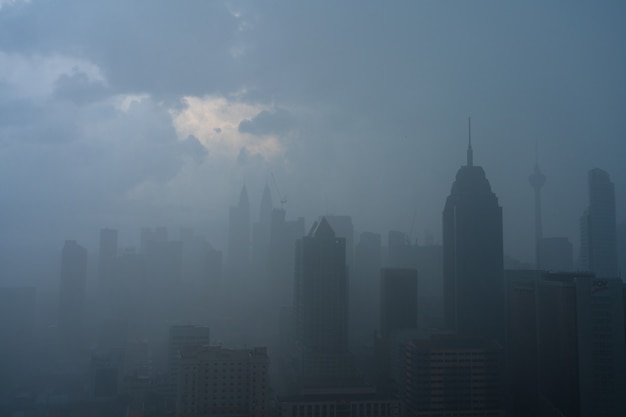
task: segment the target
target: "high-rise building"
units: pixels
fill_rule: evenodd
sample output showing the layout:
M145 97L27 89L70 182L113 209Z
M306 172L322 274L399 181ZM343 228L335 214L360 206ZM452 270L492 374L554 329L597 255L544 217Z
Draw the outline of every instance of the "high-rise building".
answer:
M268 371L269 361L266 348L258 348L237 350L211 346L187 345L181 351L178 371L177 408L176 415L188 417L215 416L229 416L270 417L269 383Z
M296 252L294 300L296 318L296 336L302 347L302 375L304 380L320 383L335 381L347 376L349 364L348 343L348 274L346 262L346 238L338 238L327 220L323 218L315 223L307 236L297 241Z
M180 367L181 353L185 347L189 345L206 346L210 345L210 328L207 326L193 325L172 325L169 331L169 340L168 365L169 375L171 382L169 393L172 400L176 399L177 386L179 379L178 373Z
M227 271L231 278L240 279L245 278L248 273L248 269L250 262L250 210L247 190L244 185L241 190L238 205L230 207L229 216L229 229L228 242L227 265Z
M34 287L0 287L0 341L0 370L0 392L7 392L19 385L24 383L25 379L32 378L30 373L39 367L41 362L34 359L41 355L36 354L36 314L37 292Z
M460 167L443 211L443 257L444 279L444 313L446 326L460 333L487 338L502 338L504 324L503 320L504 302L503 269L503 244L502 211L497 198L493 192L482 167L473 165L473 153L470 139L467 155L467 165Z
M592 272L601 278L608 277L619 277L619 270L617 258L617 230L616 219L615 188L607 172L597 168L589 171L588 180L589 205L581 218L581 237L580 266L582 270Z
M354 266L350 273L350 306L351 310L350 317L351 345L356 346L366 343L371 346L372 337L379 324L379 304L381 256L381 235L369 232L362 232L355 248L355 259Z
M403 390L402 394L405 400L408 415L433 417L460 416L501 417L505 415L502 397L502 376L500 362L502 347L494 340L487 340L479 338L464 338L453 336L432 336L427 339L417 339L405 343L405 362Z
M269 251L268 258L271 295L273 302L279 306L284 306L291 305L293 301L294 289L294 281L293 277L294 269L296 241L305 235L305 229L304 218L300 217L294 220L286 220L286 213L285 209L274 208L271 213L271 221Z
M344 238L346 242L346 263L350 269L353 265L354 239L354 229L351 216L347 215L327 215L324 216L334 231L337 237Z
M270 243L272 212L273 208L272 203L271 193L268 185L266 183L262 196L258 221L253 224L252 233L252 247L251 260L255 273L261 280L264 285L266 285L268 270L269 248Z
M543 237L537 243L537 265L538 269L546 271L565 272L572 271L574 267L573 260L573 248L571 243L568 238L562 237Z
M100 286L111 286L111 281L114 277L115 262L118 252L118 234L116 229L100 229L99 249L98 266L98 278Z
M58 325L63 339L72 347L78 347L83 335L83 321L85 314L86 282L87 258L87 250L81 246L74 240L67 240L64 245L62 253L60 285L59 292L59 318Z
M614 278L597 278L590 274L567 273L563 274L547 274L536 284L536 307L538 390L540 409L548 411L552 415L579 417L596 416L616 417L626 415L625 386L626 364L624 328L623 286L621 280Z
M537 282L542 278L542 272L537 270L505 270L507 293L507 311L506 368L507 384L511 415L517 417L539 415L537 382L538 374L537 340L536 297Z
M418 273L416 269L402 268L383 268L380 273L380 308L381 312L380 321L380 326L381 336L386 338L391 336L393 332L407 330L417 330L418 324Z
M543 236L542 216L541 205L541 188L545 185L546 179L545 175L541 171L538 164L536 160L533 173L529 177L529 182L534 191L535 219L535 246L536 264L539 264L539 243Z

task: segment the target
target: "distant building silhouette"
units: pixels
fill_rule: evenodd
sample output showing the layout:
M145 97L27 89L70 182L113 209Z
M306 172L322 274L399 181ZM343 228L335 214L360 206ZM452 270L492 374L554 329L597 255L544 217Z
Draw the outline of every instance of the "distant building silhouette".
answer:
M324 216L334 231L337 237L344 238L346 241L346 263L349 269L353 267L354 243L354 229L351 216L347 215L328 215Z
M537 263L538 269L546 271L565 272L574 270L573 253L573 249L572 244L567 237L552 237L548 238L544 237L537 242Z
M252 233L252 248L251 259L252 265L258 280L260 280L265 286L267 282L270 238L273 205L269 186L266 184L263 191L258 221L253 224Z
M382 259L381 235L369 232L362 232L355 248L355 259L354 266L350 273L349 285L350 289L350 320L351 346L357 346L366 343L371 345L372 340L375 330L379 328L380 271Z
M0 392L9 392L21 385L23 386L25 381L40 364L34 355L36 351L36 318L37 290L33 287L0 287L0 341L0 384Z
M327 220L323 218L315 223L308 235L299 240L296 245L296 257L294 298L297 338L302 348L302 376L304 381L316 384L335 383L349 375L350 367L348 349L348 272L346 262L346 238L338 238Z
M386 338L391 336L393 332L405 330L417 330L418 326L418 273L416 269L402 268L383 268L380 273L380 308L381 312L380 321L380 326L381 336Z
M244 185L241 190L239 200L237 206L231 206L229 213L229 229L228 242L227 265L227 271L231 278L238 279L245 279L249 271L250 257L250 210L247 190Z
M403 390L401 394L405 400L407 415L412 417L427 416L486 416L501 417L505 415L502 397L502 381L499 360L502 348L496 341L477 338L466 338L455 336L436 335L429 338L416 339L405 343L405 362Z
M268 369L269 359L265 348L242 349L238 350L212 346L186 345L181 350L178 374L176 415L193 417L210 416L233 416L266 417L270 415L270 398Z
M115 262L118 254L118 235L117 230L105 228L100 230L98 265L98 279L100 287L109 287L114 277Z
M286 210L277 208L272 210L271 216L270 239L268 252L268 261L269 283L272 301L278 306L283 306L292 305L294 294L294 269L296 241L305 235L305 227L304 218L300 217L294 220L286 220Z
M191 325L172 325L169 330L168 365L168 370L170 381L169 399L174 404L176 399L177 387L179 383L179 374L181 358L181 353L185 347L190 345L203 346L208 346L210 343L210 328L207 326Z
M582 270L593 272L599 277L619 277L619 272L617 256L617 228L616 221L615 188L609 176L605 171L596 168L589 171L588 180L589 205L581 218L581 237L580 266Z
M529 177L530 184L534 191L535 221L535 254L536 256L535 261L538 266L539 263L539 246L540 242L543 237L542 214L541 190L546 181L546 178L539 168L538 162L536 160L533 173Z
M596 278L591 274L570 274L546 274L537 284L536 293L538 378L539 404L541 409L549 415L576 416L626 416L625 380L626 364L624 329L623 285L620 279Z
M460 168L453 183L451 192L446 201L443 213L444 311L446 326L460 333L489 338L497 337L502 341L504 301L503 272L503 243L502 210L481 166L473 166L473 155L471 137L467 153L467 165Z
M74 240L67 240L64 245L62 252L60 285L59 290L59 310L58 324L61 336L68 345L66 347L70 349L79 348L83 342L84 320L86 309L85 303L86 291L87 250L81 246Z

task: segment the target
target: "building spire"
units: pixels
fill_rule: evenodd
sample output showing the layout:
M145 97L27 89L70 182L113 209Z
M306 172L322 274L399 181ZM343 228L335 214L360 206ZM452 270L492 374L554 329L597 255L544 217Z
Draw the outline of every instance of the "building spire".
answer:
M468 120L468 124L469 142L467 152L467 166L472 167L473 165L473 152L471 138L471 117L469 117Z

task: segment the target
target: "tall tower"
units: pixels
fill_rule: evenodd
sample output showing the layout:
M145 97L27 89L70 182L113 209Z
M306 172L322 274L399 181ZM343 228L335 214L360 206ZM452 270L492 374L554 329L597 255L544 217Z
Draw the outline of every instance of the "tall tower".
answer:
M502 209L499 205L497 197L492 191L482 167L473 165L473 152L470 139L467 154L467 165L460 167L443 211L443 258L444 280L444 312L446 326L462 334L489 338L502 338L504 324L502 319L504 311Z
M533 173L529 177L530 184L534 191L535 219L535 261L537 266L539 263L539 243L543 237L542 222L541 194L541 190L546 181L546 178L539 168L537 154L536 157Z
M248 194L245 185L241 189L238 205L230 207L229 216L229 231L228 254L228 271L232 278L239 279L244 278L248 271L248 267L250 262L250 212Z
M297 241L296 248L294 303L296 315L296 326L297 338L303 349L302 370L304 381L329 382L347 376L348 352L348 272L346 262L346 238L338 238L327 220L323 218L315 223L308 236Z
M63 338L70 349L79 348L82 341L83 325L84 327L83 319L85 311L87 256L87 250L81 246L75 241L71 240L67 240L64 245L62 253L60 285L59 292L59 329Z
M588 178L589 205L581 218L581 239L580 262L581 269L595 273L600 278L619 277L619 271L617 257L617 236L615 194L615 187L607 172L597 168L589 171Z

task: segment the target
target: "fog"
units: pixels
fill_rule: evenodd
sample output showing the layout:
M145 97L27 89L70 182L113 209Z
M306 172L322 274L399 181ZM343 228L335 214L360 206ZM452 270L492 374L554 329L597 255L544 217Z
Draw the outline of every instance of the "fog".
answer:
M535 268L534 195L528 178L537 163L547 180L542 189L543 237L567 237L573 246L573 269L579 267L580 219L589 202L588 172L595 167L607 172L615 186L617 225L625 220L626 50L626 5L619 2L463 2L281 1L152 1L0 0L0 266L0 287L36 287L36 313L37 340L46 340L56 323L65 240L76 241L87 253L85 276L87 339L96 347L97 330L111 310L130 311L124 319L143 323L136 337L155 340L155 363L161 361L165 372L167 323L194 323L211 327L211 339L233 347L269 346L269 356L276 365L279 307L291 305L295 243L326 215L334 229L344 227L332 221L349 215L353 231L348 240L348 266L351 296L351 349L367 351L366 335L378 329L378 307L356 319L372 299L378 302L379 268L387 266L417 268L420 293L433 297L420 303L420 321L429 302L438 316L428 326L442 326L441 253L427 252L443 244L442 213L460 167L466 165L470 118L474 165L482 167L502 210L504 268ZM106 228L117 230L115 259L140 255L141 273L118 272L142 277L164 275L147 293L139 281L107 300L99 286L100 230ZM245 186L249 200L249 270L232 270L232 212ZM163 249L142 249L142 228L167 228L167 238L155 241L179 243L179 286L168 283ZM262 197L265 188L270 192L274 209L284 209L288 223L273 255L269 248L271 215L263 214ZM407 261L393 261L389 231L405 234L412 251ZM254 223L266 223L259 230L264 259L255 265ZM142 299L141 314L164 314L156 318L134 317L133 296ZM364 266L357 263L361 252L364 260L373 246L381 258ZM354 285L357 274L369 277L363 288ZM436 281L422 282L422 269ZM270 281L253 280L256 273Z

